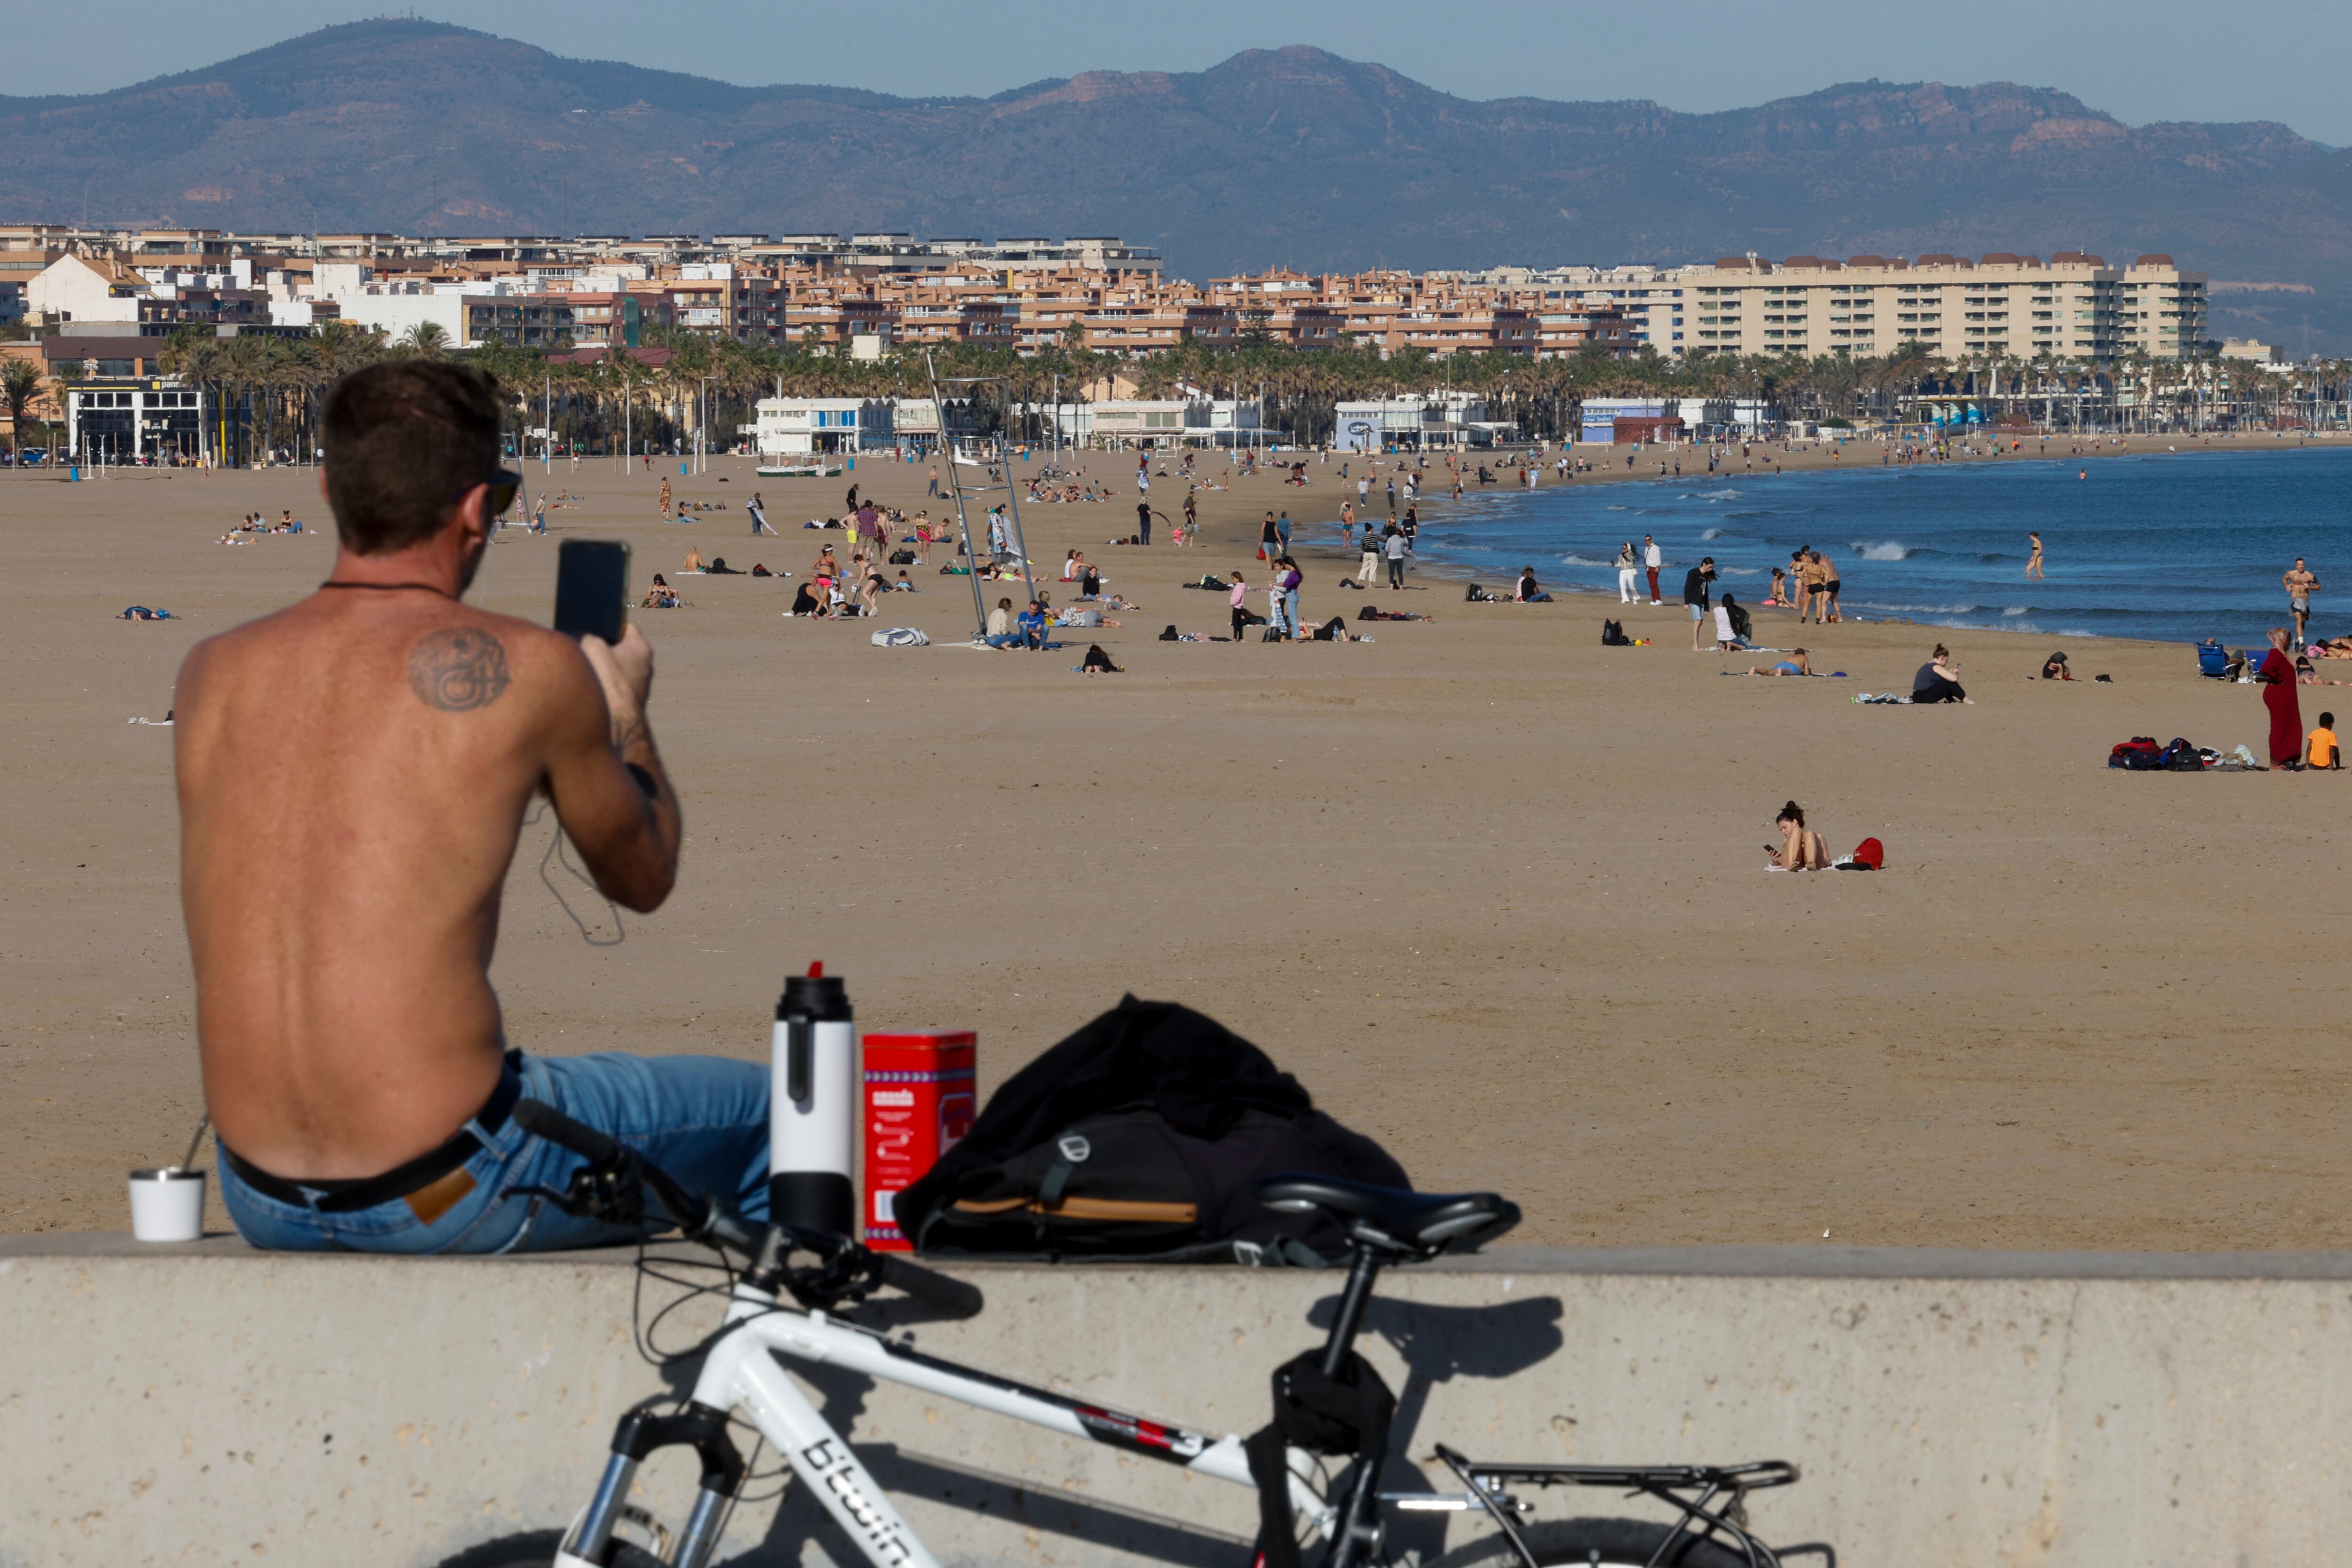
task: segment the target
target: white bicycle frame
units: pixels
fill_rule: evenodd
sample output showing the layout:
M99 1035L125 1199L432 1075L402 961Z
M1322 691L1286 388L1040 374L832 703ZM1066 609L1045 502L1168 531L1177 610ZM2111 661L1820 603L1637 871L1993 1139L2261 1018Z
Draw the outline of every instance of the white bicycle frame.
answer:
M788 1462L793 1472L876 1568L939 1568L938 1563L856 1456L775 1361L775 1355L845 1369L931 1394L1075 1437L1105 1443L1244 1487L1255 1486L1240 1436L1215 1437L1098 1406L918 1352L910 1342L839 1321L823 1312L780 1306L772 1295L738 1284L725 1321L726 1331L709 1351L691 1395L692 1405L717 1412L740 1412ZM556 1568L594 1568L607 1550L640 1461L618 1451L612 1455L593 1499L571 1530L555 1559ZM674 1568L704 1568L719 1543L733 1498L730 1486L714 1487L707 1478L673 1552ZM1318 1472L1311 1456L1293 1447L1286 1452L1293 1511L1324 1539L1334 1531L1339 1510L1312 1483Z

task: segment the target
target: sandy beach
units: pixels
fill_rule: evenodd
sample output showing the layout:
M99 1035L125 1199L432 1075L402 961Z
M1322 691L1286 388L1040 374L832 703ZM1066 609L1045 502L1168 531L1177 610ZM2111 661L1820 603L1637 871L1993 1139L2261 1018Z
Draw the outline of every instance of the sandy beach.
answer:
M1308 546L1306 616L1355 615L1337 533L1336 464L1301 491L1263 476L1202 497L1208 548L1110 548L1133 525L1132 457L1088 454L1087 467L1125 487L1109 504L1024 507L1031 553L1047 575L1076 546L1144 608L1053 655L971 651L968 585L923 569L877 622L814 623L781 616L824 535L796 526L838 511L846 480L762 480L731 457L672 489L729 510L667 525L654 519L659 477L591 459L551 476L584 502L550 514L555 531L631 540L638 584L665 570L694 607L636 615L659 654L652 720L686 805L687 853L677 895L614 947L589 947L541 879L551 824L524 828L495 970L512 1042L535 1051L714 1051L762 1060L781 977L816 958L846 977L866 1027L950 1023L980 1030L982 1090L1127 991L1190 1002L1255 1038L1338 1116L1386 1142L1423 1188L1495 1187L1523 1203L1526 1242L1856 1244L2116 1249L2333 1248L2352 1240L2341 981L2325 970L2344 892L2347 782L2332 774L2131 775L2103 767L2109 744L2137 733L2263 749L2256 689L2200 680L2184 647L2073 639L2074 685L2033 681L2047 639L1853 621L1797 635L1788 616L1759 613L1764 641L1805 644L1847 680L1724 679L1751 658L1694 654L1679 605L1624 615L1644 648L1598 646L1614 599L1476 606L1438 571L1376 602L1435 615L1347 646L1159 643L1159 630L1223 631L1224 597L1178 587L1205 571L1249 570L1257 517L1287 508ZM306 594L330 565L332 529L309 472L127 471L99 483L0 474L0 563L15 590L0 921L0 1133L10 1150L0 1230L124 1228L123 1170L175 1158L200 1112L189 966L180 921L169 729L172 675L193 641ZM1793 796L1839 852L1881 837L1885 872L1796 876L1762 869L1772 816ZM556 543L508 531L473 595L489 608L545 619ZM1854 706L1857 691L1904 689L1938 635L1955 648L1974 707ZM920 507L926 467L861 459L855 479L887 502ZM320 532L215 544L244 511L289 509ZM678 577L687 548L794 577ZM591 889L548 868L600 942L614 921ZM783 537L751 541L741 504L758 488ZM1073 674L1087 640L1101 640L1127 674ZM881 649L871 630L923 626L935 647ZM128 604L168 606L183 618L148 626L110 618Z

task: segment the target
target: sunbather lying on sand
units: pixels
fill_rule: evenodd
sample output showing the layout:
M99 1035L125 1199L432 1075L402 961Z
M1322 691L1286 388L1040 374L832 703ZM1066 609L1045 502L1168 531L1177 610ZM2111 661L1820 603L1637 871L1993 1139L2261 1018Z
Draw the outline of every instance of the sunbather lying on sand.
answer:
M1826 869L1830 863L1825 842L1820 834L1807 828L1802 809L1793 801L1788 801L1776 820L1775 826L1781 836L1782 844L1777 848L1769 844L1765 847L1771 865L1786 870Z
M1768 668L1750 667L1746 673L1751 676L1775 677L1812 675L1808 650L1802 647L1792 649L1791 657Z

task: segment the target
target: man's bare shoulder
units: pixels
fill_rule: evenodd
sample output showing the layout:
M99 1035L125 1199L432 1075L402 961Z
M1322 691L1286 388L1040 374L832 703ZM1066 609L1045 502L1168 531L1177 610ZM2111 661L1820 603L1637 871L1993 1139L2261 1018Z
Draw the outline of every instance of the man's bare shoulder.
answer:
M583 691L596 689L595 676L572 638L526 620L458 604L415 629L404 647L405 670L412 691L426 706L457 713L488 706L511 691L525 706L537 706L551 700L568 704Z

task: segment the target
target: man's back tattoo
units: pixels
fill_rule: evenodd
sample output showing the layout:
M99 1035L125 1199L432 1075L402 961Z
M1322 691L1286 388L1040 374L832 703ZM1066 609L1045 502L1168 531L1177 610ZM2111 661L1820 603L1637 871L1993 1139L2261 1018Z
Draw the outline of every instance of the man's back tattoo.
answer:
M412 689L424 703L448 711L465 711L483 708L496 700L510 682L503 645L488 631L467 627L447 627L426 634L413 648L406 664Z

